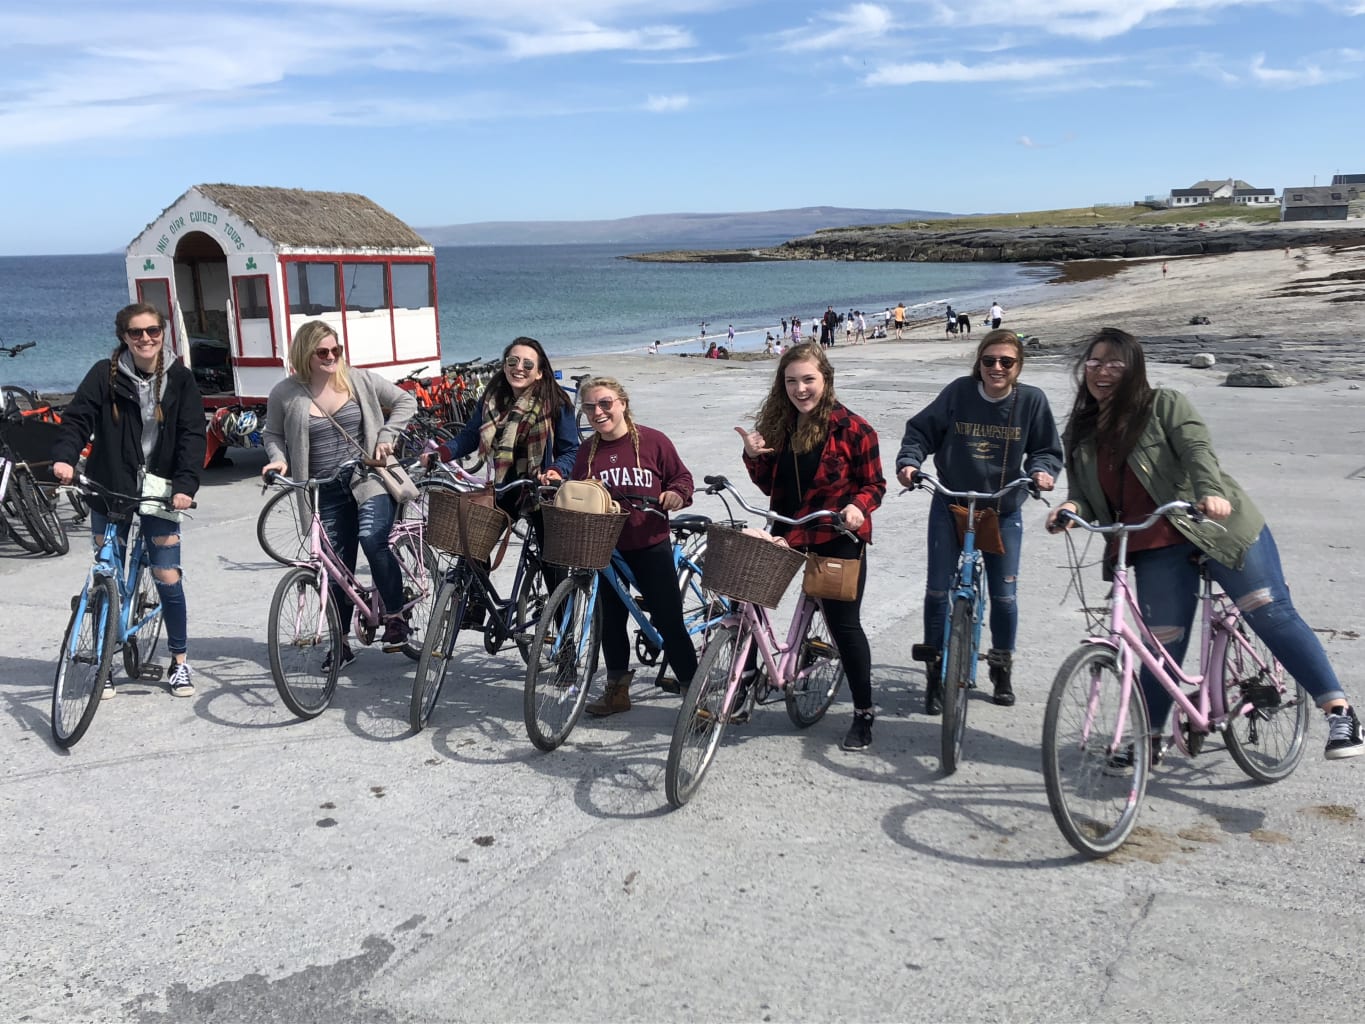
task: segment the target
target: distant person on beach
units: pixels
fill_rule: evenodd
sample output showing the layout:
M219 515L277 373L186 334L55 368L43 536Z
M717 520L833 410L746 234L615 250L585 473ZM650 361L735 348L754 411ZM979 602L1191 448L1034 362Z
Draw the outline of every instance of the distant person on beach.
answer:
M794 346L801 343L801 322L799 318L793 317L791 321L791 345Z
M908 420L896 462L898 480L909 488L914 474L932 453L937 477L949 489L992 492L1026 474L1043 490L1051 490L1062 467L1062 448L1052 411L1042 389L1018 382L1024 360L1024 347L1013 331L990 331L979 343L971 374L952 381L927 407ZM1018 624L1017 591L1023 528L1021 506L1027 495L1015 490L995 507L1003 551L989 552L980 532L990 602L989 623L992 644L986 656L996 705L1013 706L1012 663ZM942 644L949 599L948 584L961 551L961 533L946 501L934 497L930 504L927 532L927 560L923 614L925 644L938 652L926 665L926 715L942 713Z
M969 315L964 312L958 312L957 318L958 334L971 335L971 323Z
M894 311L895 335L897 340L902 339L905 322L905 308L903 302L899 302Z
M782 336L785 338L788 332L788 322L786 318L782 318L781 322Z
M950 304L946 307L945 319L945 334L953 334L957 333L957 315Z
M838 558L861 559L857 596L851 601L821 600L822 614L841 659L854 705L853 721L841 744L844 750L863 751L871 744L874 715L870 646L859 616L867 577L866 547L872 540L871 514L881 505L886 489L876 432L867 421L839 403L834 392L834 371L824 350L814 344L793 347L780 359L772 386L759 411L753 431L735 427L743 441L743 461L753 482L769 497L773 511L795 520L820 510L836 511L856 539L839 534L832 525L818 523L793 528L776 523L772 531L793 548Z
M626 389L612 377L594 377L582 383L579 393L595 434L579 447L572 472L573 479L598 479L616 497L629 495L653 497L664 512L674 512L692 503L693 479L670 439L661 432L635 423ZM688 688L697 668L696 653L684 622L681 594L673 564L668 523L658 515L622 501L632 510L615 548L631 570L653 624L662 638L664 655L673 675L659 679L659 686L672 693ZM603 717L630 711L631 653L628 612L611 587L599 589L601 652L606 671L606 688L600 699L586 707L588 714Z
M1161 270L1163 278L1164 279L1166 278L1168 270L1167 263L1163 262Z
M727 344L732 347L734 343L735 332L732 324L728 325L727 334Z
M300 326L289 345L289 364L294 373L277 383L269 393L263 438L269 461L262 469L262 476L274 471L300 479L332 476L344 464L362 457L385 461L393 452L394 443L418 408L414 396L375 373L348 366L335 327L315 319ZM331 546L349 570L356 571L358 549L363 549L386 612L381 643L386 654L402 651L409 636L408 624L400 610L404 605L402 571L387 541L398 507L383 485L372 476L355 470L318 490L318 511ZM337 603L342 635L338 670L355 660L348 638L355 608L351 601L335 583L330 594Z
M771 356L775 354L775 338L769 331L766 336L764 354L767 356Z
M659 353L661 344L657 338L648 349L649 354L656 355Z
M51 454L53 475L59 484L70 484L83 446L94 437L84 472L87 477L114 492L131 495L155 494L171 499L172 510L139 515L141 533L149 542L148 557L160 601L171 661L167 687L175 697L193 697L195 690L187 660L188 632L187 606L183 584L180 512L189 509L199 488L206 447L204 405L192 372L165 350L165 318L155 306L137 303L123 307L115 316L116 345L110 357L93 364L62 413L61 423ZM96 544L102 541L110 508L99 495L90 496L90 529ZM116 696L114 684L106 679L101 698ZM131 523L124 523L118 531L125 545Z
M1361 725L1317 636L1297 612L1285 581L1277 545L1263 516L1235 480L1223 471L1211 445L1210 433L1183 392L1149 385L1141 342L1125 331L1106 327L1092 337L1075 365L1077 392L1065 438L1068 498L1048 515L1048 529L1057 530L1057 513L1066 508L1089 522L1142 522L1157 506L1179 499L1195 503L1211 521L1198 522L1174 515L1131 537L1128 552L1144 617L1178 664L1184 659L1198 602L1199 578L1198 556L1205 556L1210 575L1241 611L1244 620L1295 681L1311 694L1328 719L1327 759L1347 758L1365 753ZM1143 666L1140 677L1154 741L1168 719L1172 699ZM1154 742L1154 763L1163 752Z
M831 348L834 344L834 332L838 322L838 316L830 304L823 315L821 322L821 330L820 342L823 348Z
M705 358L710 359L719 359L717 346L716 342L712 341L709 346L705 354Z
M860 310L856 314L856 326L855 331L854 344L866 344L866 324L864 315Z
M993 302L988 314L992 330L999 329L1005 312L998 302Z

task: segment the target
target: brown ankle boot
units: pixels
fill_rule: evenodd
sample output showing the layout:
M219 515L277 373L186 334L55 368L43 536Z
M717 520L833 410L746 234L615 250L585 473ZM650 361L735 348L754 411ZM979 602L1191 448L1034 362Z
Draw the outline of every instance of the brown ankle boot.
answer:
M629 688L634 674L633 670L622 673L608 675L605 690L600 700L587 705L585 709L591 716L604 717L628 711L631 707Z

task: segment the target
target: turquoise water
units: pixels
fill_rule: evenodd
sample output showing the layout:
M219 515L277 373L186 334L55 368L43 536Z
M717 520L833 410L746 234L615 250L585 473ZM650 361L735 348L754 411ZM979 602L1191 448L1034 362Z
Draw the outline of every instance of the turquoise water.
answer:
M437 273L444 360L496 356L511 338L522 334L539 338L553 355L642 349L654 340L698 351L699 324L706 321L708 338L722 337L733 323L739 348L761 348L768 328L777 334L779 319L795 315L811 325L830 304L841 314L853 308L876 313L903 300L913 315L938 316L945 302L977 316L997 297L1007 308L1047 276L1044 268L1007 264L864 263L821 261L736 264L653 264L619 258L640 248L618 245L448 247L437 249ZM0 258L0 344L38 343L15 360L0 357L0 382L22 383L42 390L70 390L92 362L113 348L113 314L128 301L122 253L90 255Z

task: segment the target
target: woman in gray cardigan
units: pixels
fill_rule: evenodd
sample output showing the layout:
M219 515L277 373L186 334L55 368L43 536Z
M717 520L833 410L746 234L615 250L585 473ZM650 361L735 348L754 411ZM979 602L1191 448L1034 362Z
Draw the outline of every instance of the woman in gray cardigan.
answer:
M414 396L375 374L347 366L335 329L321 321L310 321L299 328L290 345L289 360L293 375L276 385L269 396L264 442L270 461L263 469L263 475L273 470L297 478L331 476L339 466L364 454L382 460L392 453L393 443L417 409ZM319 513L333 549L353 572L356 566L358 546L364 548L374 581L386 609L399 609L403 603L400 568L387 543L396 511L395 502L375 477L353 473L319 489ZM347 640L354 606L335 584L331 591L341 617L342 640L341 668L355 659ZM389 614L381 641L386 652L401 651L409 631L402 614Z

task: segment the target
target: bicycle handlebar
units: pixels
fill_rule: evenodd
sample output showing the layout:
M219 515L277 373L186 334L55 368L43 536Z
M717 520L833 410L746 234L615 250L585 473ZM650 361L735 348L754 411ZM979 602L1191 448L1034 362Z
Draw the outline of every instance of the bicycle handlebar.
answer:
M1054 521L1066 520L1090 532L1111 535L1133 533L1148 529L1160 519L1172 513L1184 513L1195 522L1202 522L1208 517L1192 503L1182 500L1175 500L1158 507L1140 523L1116 523L1105 525L1087 522L1069 508L1059 509ZM1053 533L1061 531L1053 528Z
M71 483L64 485L60 489L70 489L86 495L117 499L123 503L139 505L146 502L157 504L171 511L186 511L173 508L173 498L164 498L155 496L131 495L115 491L83 474L76 474ZM192 500L188 508L197 510L197 502Z
M6 354L12 358L29 349L35 347L36 342L29 342L20 344L13 346L0 346L0 353Z
M931 474L918 470L912 475L912 487L908 489L924 488L939 496L963 500L991 501L1000 499L1016 488L1023 486L1028 489L1032 497L1043 500L1037 484L1031 477L1021 477L1005 485L995 492L961 491L953 491L945 487Z
M781 523L791 526L800 526L824 520L833 520L830 524L840 533L852 539L857 539L856 533L844 525L840 513L827 510L820 510L798 519L792 519L772 511L771 509L764 510L750 505L724 475L710 475L702 477L706 486L706 494L719 494L722 489L728 491L742 508L749 513L763 518L769 523Z

